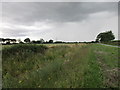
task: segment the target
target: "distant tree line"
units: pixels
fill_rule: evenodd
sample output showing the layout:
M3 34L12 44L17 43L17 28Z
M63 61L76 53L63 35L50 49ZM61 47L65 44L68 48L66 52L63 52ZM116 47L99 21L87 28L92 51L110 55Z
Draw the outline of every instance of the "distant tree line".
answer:
M40 40L32 40L31 42L30 38L28 38L24 39L24 42L19 39L18 40L16 39L12 39L8 38L4 39L5 38L0 38L0 43L5 44L19 44L17 43L24 44L26 43L29 44L27 43L32 44L47 44L52 43L50 44L54 43L58 44L57 43L59 44L60 43L94 43L105 42L109 42L115 39L115 37L113 33L111 32L113 31L107 31L105 32L99 33L97 36L95 41L87 42L67 42L59 41L55 41L55 42L51 39L48 41L43 41L45 40L41 38Z
M0 37L0 42L3 43L9 44L12 43L16 43L17 40L16 39L12 39L6 38L7 39L1 38Z
M14 39L6 38L8 39L0 38L0 43L5 44L3 45L7 45L10 44L8 45L13 44L51 44L56 43L54 44L65 43L72 43L70 44L75 43L82 43L80 42L67 42L59 41L55 41L51 39L47 41L43 40L45 39L35 40L30 40L30 38L23 39L25 40L23 41L19 40L21 39Z
M31 42L30 38L23 39L25 40L23 41L19 40L21 39L15 39L5 38L7 39L3 38L0 38L0 43L5 44L19 44L17 43L24 44L26 43L29 44L27 43L32 44L41 44L54 43L65 43L61 41L57 41L55 42L51 39L48 41L44 41L44 39L36 40L32 40Z

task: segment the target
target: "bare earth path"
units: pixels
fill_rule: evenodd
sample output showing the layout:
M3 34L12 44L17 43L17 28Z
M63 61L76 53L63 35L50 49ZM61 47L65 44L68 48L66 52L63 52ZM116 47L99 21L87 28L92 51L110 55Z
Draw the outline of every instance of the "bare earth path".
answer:
M102 45L113 47L115 47L120 48L120 46L117 46L105 44L99 43Z

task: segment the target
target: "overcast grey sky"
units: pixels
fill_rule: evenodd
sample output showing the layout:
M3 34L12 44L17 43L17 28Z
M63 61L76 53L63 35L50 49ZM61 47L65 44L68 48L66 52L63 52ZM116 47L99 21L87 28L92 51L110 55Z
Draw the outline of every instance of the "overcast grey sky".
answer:
M28 37L32 40L37 40L41 38L47 40L51 39L55 40L70 41L90 41L95 40L96 36L101 32L105 31L112 30L117 40L118 38L118 3L116 2L3 2L2 5L2 26L0 26L0 36L4 37L5 38L19 38L24 39Z

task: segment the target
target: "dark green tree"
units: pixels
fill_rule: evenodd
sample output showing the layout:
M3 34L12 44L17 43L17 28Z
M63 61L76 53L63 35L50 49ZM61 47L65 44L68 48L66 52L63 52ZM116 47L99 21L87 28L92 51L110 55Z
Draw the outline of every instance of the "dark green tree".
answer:
M49 40L49 43L53 43L53 40Z
M115 39L115 37L112 32L113 31L105 31L107 32L103 32L97 35L96 42L107 42Z
M24 41L24 42L29 43L30 43L30 39L28 38L27 37Z
M11 39L11 42L16 43L17 40L15 39Z

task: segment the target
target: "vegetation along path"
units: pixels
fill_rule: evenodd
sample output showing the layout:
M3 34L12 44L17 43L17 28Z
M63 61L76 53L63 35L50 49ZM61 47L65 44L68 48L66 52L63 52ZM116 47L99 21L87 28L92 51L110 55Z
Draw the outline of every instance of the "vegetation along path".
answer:
M99 43L102 45L113 47L120 48L120 46L111 45Z
M118 76L118 68L119 70L118 61L118 48L110 47L105 46L97 44L54 44L48 45L50 44L42 45L34 45L30 44L26 45L27 44L23 45L15 45L8 47L7 46L3 48L3 87L6 88L17 88L15 87L24 88L26 87L31 88L87 88L92 88L109 87L107 88L113 87L118 88L118 84L117 80Z

